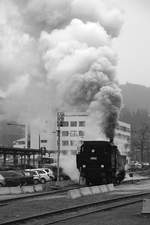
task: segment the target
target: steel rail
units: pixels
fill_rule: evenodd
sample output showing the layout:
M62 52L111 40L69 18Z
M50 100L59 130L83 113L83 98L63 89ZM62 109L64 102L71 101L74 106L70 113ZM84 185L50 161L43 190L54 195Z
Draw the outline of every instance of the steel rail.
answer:
M36 220L50 218L51 220L50 222L46 223L42 223L40 224L47 225L54 224L63 221L69 220L74 218L83 216L94 213L119 207L140 202L142 201L142 197L148 195L150 195L150 192L145 192L143 193L139 193L132 195L123 196L115 197L112 198L107 200L99 201L94 202L85 204L81 204L74 206L66 208L56 210L52 211L43 212L39 214L35 214L30 216L14 219L6 221L0 223L0 225L12 225L17 224L21 225L23 223L30 223Z
M19 200L34 198L48 195L52 195L66 192L67 191L75 189L81 187L87 187L83 185L82 186L78 184L73 184L75 185L70 185L60 189L56 189L60 187L55 186L57 187L53 186L52 188L56 190L54 190L41 192L30 193L32 194L28 193L27 195L14 197L6 199L1 199L0 202L0 206L5 204L11 202Z
M48 191L42 192L38 192L30 194L25 195L23 196L19 196L6 199L1 199L0 202L0 206L4 204L5 203L7 203L15 201L27 199L40 197L48 195L52 195L66 192L67 191L72 190L80 187L78 186L80 185L74 184L76 185L71 185L60 189Z
M64 217L58 218L57 218L54 220L47 223L41 224L44 225L48 225L55 224L61 222L62 222L73 219L80 217L86 216L92 214L93 214L104 211L110 210L115 208L122 207L128 205L134 204L142 201L142 199L136 199L138 200L133 199L135 200L125 200L127 202L117 203L119 202L111 203L107 203L107 205L100 206L95 209L89 209L85 211L81 212L78 212L78 214L74 215L75 214L71 215L71 214ZM123 201L124 201L124 200L120 200Z

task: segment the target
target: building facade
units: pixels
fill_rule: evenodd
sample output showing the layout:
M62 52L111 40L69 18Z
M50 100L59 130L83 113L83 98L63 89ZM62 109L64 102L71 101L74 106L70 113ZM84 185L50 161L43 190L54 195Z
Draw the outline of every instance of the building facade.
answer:
M105 140L100 137L99 133L99 129L92 129L91 125L89 125L89 118L87 113L65 113L64 116L63 126L60 127L60 150L62 154L68 154L66 153L76 154L77 150L81 144L83 140ZM58 133L57 120L56 123L56 127L55 131L51 131L50 127L46 129L38 131L33 129L30 130L30 135L31 141L30 139L31 146L29 147L36 149L40 148L44 148L51 151L56 151L57 153L58 147ZM118 146L121 154L127 157L127 158L129 162L128 154L129 156L130 146L131 132L131 128L130 124L125 123L119 120L115 133L114 143ZM27 141L25 137L25 141L22 139L16 141L15 146L16 147L22 147L26 146ZM91 134L89 136L89 130L91 130ZM27 134L26 137L28 136Z
M81 142L81 141L85 140L86 134L86 128L87 124L88 114L84 113L65 113L65 115L63 125L64 126L60 127L60 148L63 153L66 154L69 152L73 153L71 154L76 154L77 149Z
M120 121L119 120L115 131L115 135L114 142L118 147L118 148L122 155L126 156L128 165L130 162L129 154L130 150L131 138L131 125L127 123Z
M20 138L22 139L18 139L15 141L13 141L13 147L16 148L26 148L26 145L25 138Z
M75 114L71 113L67 113L69 114L65 114L64 123L63 122L63 127L61 127L60 148L63 153L70 151L74 154L76 153L78 147L82 141L87 140L93 140L94 135L96 139L97 140L101 140L99 133L98 134L99 130L94 129L94 134L92 134L90 138L89 133L88 131L92 128L89 126L88 119L88 114L84 113L77 113ZM131 128L130 124L120 121L119 121L115 131L115 135L114 142L118 147L121 154L127 156L128 159L128 157L130 149L131 129Z

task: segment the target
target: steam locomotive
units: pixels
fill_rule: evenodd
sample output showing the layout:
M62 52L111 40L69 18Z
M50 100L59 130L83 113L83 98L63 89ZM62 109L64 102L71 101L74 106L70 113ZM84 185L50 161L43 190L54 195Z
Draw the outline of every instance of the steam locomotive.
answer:
M124 167L125 165L125 161L126 161L124 157L120 155L120 153L116 145L113 144L113 142L105 141L84 141L80 148L79 152L77 153L76 158L77 169L79 170L80 174L80 181L82 181L82 184L93 185L107 184L111 183L118 184L124 179L125 175L125 171Z

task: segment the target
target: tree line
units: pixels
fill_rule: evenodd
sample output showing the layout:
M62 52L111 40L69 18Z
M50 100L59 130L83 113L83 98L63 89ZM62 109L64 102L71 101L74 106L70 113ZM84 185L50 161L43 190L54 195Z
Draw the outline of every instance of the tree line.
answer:
M120 120L131 124L131 150L130 154L131 160L143 162L150 162L150 114L147 110L143 109L139 109L135 112L131 112L127 107L123 108L120 114Z

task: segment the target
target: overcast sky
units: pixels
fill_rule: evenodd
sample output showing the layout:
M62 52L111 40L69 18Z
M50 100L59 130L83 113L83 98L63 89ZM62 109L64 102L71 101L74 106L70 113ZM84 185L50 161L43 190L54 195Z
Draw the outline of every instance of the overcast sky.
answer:
M128 82L150 86L150 0L117 0L121 7L125 12L124 26L122 28L120 35L116 41L116 48L118 55L119 61L117 70L118 76L120 83L124 83Z
M128 82L150 86L150 81L149 77L150 71L150 49L149 44L150 36L149 27L150 15L149 11L150 7L150 0L67 0L0 0L0 97L3 98L0 109L7 119L17 119L22 122L32 120L38 123L40 119L50 117L50 109L51 111L51 119L60 108L63 111L71 111L76 110L94 112L101 112L103 107L102 115L105 115L105 110L108 111L109 101L113 107L114 102L119 111L121 104L121 94L116 81L115 71L117 62L117 76L121 84ZM122 26L123 22L122 13L112 2L117 1L124 14L124 25ZM112 43L118 55L118 62L116 59L116 55L112 49ZM111 102L115 96L117 101Z

